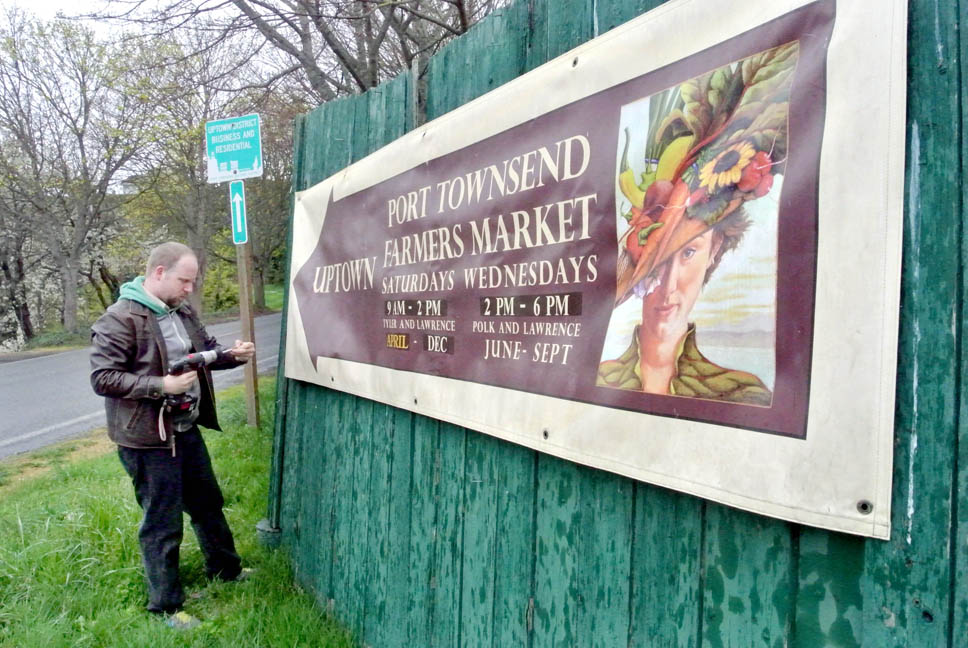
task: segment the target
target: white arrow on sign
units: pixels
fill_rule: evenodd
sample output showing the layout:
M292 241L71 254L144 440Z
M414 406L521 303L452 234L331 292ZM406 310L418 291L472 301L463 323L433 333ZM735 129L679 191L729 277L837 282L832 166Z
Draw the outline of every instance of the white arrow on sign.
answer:
M241 181L234 181L230 183L230 208L232 219L232 230L233 243L237 245L243 244L247 242L247 233L244 190L244 183Z
M242 216L243 212L243 197L239 194L235 194L233 199L234 207L234 221L236 225L236 231L240 234L243 230L243 220Z

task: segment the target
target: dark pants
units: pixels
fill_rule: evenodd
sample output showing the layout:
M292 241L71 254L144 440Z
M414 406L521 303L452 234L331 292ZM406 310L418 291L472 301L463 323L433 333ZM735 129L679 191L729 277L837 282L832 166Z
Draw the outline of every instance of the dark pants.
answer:
M119 446L119 458L132 479L137 500L144 513L139 536L148 587L148 610L155 612L170 612L179 609L185 599L179 576L179 550L183 534L183 511L188 513L205 559L208 576L232 581L241 571L241 560L235 549L232 535L222 510L224 500L212 468L210 458L201 434L195 429L175 436L176 456L168 449L135 449Z

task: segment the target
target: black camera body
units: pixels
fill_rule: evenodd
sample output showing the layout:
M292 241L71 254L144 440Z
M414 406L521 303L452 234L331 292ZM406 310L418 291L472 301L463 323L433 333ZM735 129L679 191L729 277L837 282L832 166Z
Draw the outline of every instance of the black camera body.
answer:
M218 346L211 350L191 353L169 365L168 371L169 375L179 375L191 370L197 370L215 362L220 359L231 357L224 347ZM167 394L165 401L165 410L170 413L178 413L189 412L195 405L197 398L186 392L179 394Z

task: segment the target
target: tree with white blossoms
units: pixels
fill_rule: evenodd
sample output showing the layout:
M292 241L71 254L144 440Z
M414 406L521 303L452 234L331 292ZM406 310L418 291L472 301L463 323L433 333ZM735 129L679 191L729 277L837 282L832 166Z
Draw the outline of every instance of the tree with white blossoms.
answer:
M154 113L150 79L128 64L143 56L132 45L105 41L83 25L63 20L41 23L18 11L10 11L0 29L0 137L14 153L0 160L0 175L24 206L24 215L58 271L62 296L62 324L67 331L78 330L78 291L89 256L118 217L119 202L112 185L138 163L138 156L149 150L151 142L144 137Z

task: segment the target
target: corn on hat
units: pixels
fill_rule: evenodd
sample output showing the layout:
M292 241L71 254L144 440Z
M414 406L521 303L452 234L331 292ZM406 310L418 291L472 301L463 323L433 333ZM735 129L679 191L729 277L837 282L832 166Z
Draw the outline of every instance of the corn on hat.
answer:
M624 129L624 150L617 178L628 228L620 238L616 286L616 305L627 300L637 286L686 244L741 209L745 202L768 195L776 174L785 170L790 92L799 52L798 42L793 41L756 54L708 72L650 97L645 169L638 177L628 162L630 130Z

